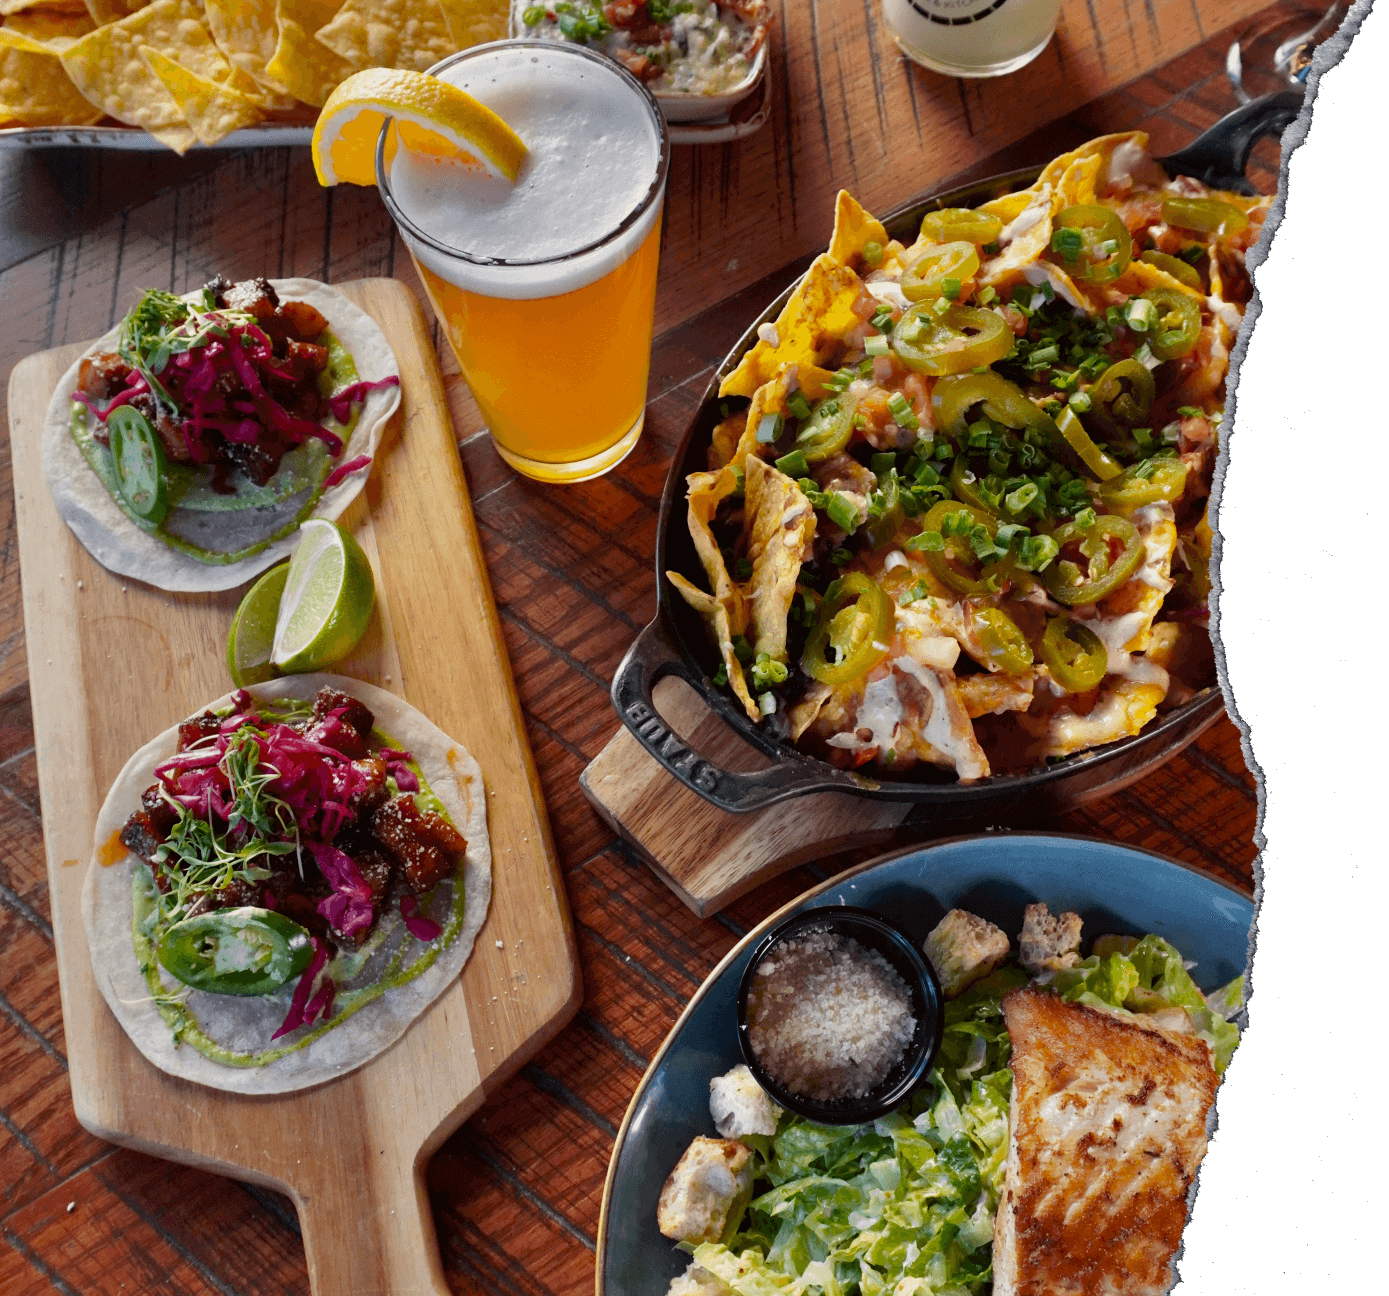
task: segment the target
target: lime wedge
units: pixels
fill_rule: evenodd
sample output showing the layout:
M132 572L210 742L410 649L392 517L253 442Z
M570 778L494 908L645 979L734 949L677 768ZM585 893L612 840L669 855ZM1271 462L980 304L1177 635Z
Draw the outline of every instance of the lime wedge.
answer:
M369 561L353 537L334 522L324 519L310 519L300 527L300 542L289 563L274 632L271 663L286 674L316 671L345 657L366 632L374 602L374 580Z
M270 661L277 615L289 568L288 563L281 563L260 577L244 597L233 618L227 641L227 666L234 686L242 688L277 677L281 673Z

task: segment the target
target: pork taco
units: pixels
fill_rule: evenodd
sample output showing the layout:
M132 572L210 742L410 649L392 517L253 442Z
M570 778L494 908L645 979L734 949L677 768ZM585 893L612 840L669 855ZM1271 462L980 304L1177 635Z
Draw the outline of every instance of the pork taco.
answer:
M359 682L322 674L290 677L228 695L154 739L132 757L113 784L97 820L93 861L83 892L83 913L97 985L123 1028L147 1059L170 1074L236 1093L279 1093L307 1087L353 1070L392 1044L460 974L489 907L491 881L485 791L479 767L466 751L400 698Z
M109 570L173 591L235 588L288 553L306 516L337 518L365 484L387 420L399 403L399 375L394 355L376 323L335 289L307 279L227 281L219 277L185 296L149 289L117 327L92 346L63 376L49 406L43 433L44 471L60 513L89 552Z

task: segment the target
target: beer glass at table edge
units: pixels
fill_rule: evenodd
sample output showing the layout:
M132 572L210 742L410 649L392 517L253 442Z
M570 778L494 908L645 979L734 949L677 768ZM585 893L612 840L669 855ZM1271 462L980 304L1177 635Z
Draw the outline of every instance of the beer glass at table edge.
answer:
M1053 37L1061 0L882 0L885 20L902 52L914 61L942 74L963 77L992 77L1017 71L1037 57Z
M514 185L456 162L414 155L394 146L389 122L378 139L377 186L403 237L499 452L516 471L543 482L578 482L608 472L634 448L644 423L663 201L671 151L665 121L651 93L622 66L580 46L538 41L507 41L475 46L429 69L499 113L531 150Z

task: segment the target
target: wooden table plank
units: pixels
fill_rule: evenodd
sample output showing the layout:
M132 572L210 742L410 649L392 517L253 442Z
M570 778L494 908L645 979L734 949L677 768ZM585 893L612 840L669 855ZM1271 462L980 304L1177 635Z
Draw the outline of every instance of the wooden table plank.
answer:
M605 692L623 650L654 610L655 507L672 452L713 368L745 324L826 239L834 190L847 183L881 210L951 178L1034 163L1101 131L1142 125L1158 153L1175 149L1234 103L1221 71L1233 24L1262 6L1252 2L1083 0L1065 5L1059 41L1032 68L1002 82L968 85L912 69L892 47L872 0L819 0L782 9L772 54L777 91L772 125L746 143L675 152L664 244L647 434L619 471L596 483L556 490L517 479L494 454L450 354L440 356L485 556L575 918L586 994L579 1016L441 1148L427 1173L447 1278L460 1293L577 1293L590 1289L599 1195L612 1135L636 1081L693 989L743 932L802 890L862 856L851 852L792 870L700 923L613 835L582 799L576 777L618 726ZM276 1194L104 1145L77 1127L71 1107L37 805L7 439L0 437L0 874L0 1292L306 1293L307 1278L294 1208ZM102 333L145 285L185 287L215 270L340 278L386 273L420 289L374 193L318 189L306 154L270 150L186 158L0 154L0 380L28 352ZM1223 720L1172 762L1125 793L1040 825L1154 848L1250 886L1257 801L1233 725ZM1256 151L1255 181L1271 188L1277 152L1270 144Z

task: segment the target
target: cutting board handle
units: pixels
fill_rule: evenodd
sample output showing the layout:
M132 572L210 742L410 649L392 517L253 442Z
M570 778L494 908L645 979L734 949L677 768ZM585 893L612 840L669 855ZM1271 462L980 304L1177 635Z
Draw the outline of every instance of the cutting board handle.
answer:
M325 1166L317 1189L295 1193L313 1296L449 1296L423 1173L423 1162L390 1165L394 1151L384 1141L376 1147L378 1165Z

